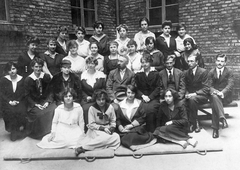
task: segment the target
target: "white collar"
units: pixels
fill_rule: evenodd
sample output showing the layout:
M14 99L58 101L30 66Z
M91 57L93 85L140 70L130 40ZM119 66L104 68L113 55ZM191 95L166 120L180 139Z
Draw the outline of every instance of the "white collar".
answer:
M129 105L127 105L127 100L126 102L127 98L126 98L118 104L121 106L119 107L127 109L129 108ZM134 99L134 101L132 105L133 109L135 107L139 107L139 104L138 99Z
M192 68L193 75L197 74L196 73L196 71L198 67L197 65L193 70Z
M148 72L156 71L155 67L150 67L150 71ZM144 69L142 67L141 70L140 70L135 73L139 72L137 73L144 72Z
M173 75L173 69L175 68L173 68L170 70L169 70L166 68L167 73L169 74L170 71Z
M17 75L16 82L19 82L23 77L19 75ZM10 81L12 81L11 77L9 76L11 75L6 75L5 78L6 78Z
M32 73L28 76L34 80L41 78L43 78L45 74L44 72L41 72L39 77L36 77L34 73L35 72Z
M166 38L170 38L171 36L170 34L169 37L165 37L163 33L160 35L160 36L166 39Z
M223 73L225 67L224 67L220 69L216 68L217 72L219 73L221 69L221 73Z
M52 55L48 50L43 53L50 56L54 56L59 53L56 52Z
M73 102L73 108L80 107L81 107L80 104ZM64 109L64 107L65 109L64 104L62 104L58 106L59 108Z

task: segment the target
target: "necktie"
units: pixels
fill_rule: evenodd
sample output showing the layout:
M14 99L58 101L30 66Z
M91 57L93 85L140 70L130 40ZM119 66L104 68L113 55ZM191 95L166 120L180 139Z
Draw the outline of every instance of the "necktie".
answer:
M173 80L173 76L171 72L171 70L169 70L169 82L172 82Z
M220 79L222 74L220 69L219 71L219 79Z
M190 74L192 81L194 78L194 76L193 71L194 70L190 69Z

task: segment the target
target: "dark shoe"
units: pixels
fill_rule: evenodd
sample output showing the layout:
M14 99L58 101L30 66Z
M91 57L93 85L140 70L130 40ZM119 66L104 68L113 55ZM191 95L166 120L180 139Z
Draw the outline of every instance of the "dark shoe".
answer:
M198 133L201 131L201 128L198 121L196 121L196 125L195 132Z
M228 124L225 118L223 118L220 120L222 123L222 129L227 128L228 128Z
M75 155L77 156L82 153L85 153L85 150L81 147L79 147L75 149Z
M212 137L214 138L218 138L219 136L219 131L215 129L213 131Z

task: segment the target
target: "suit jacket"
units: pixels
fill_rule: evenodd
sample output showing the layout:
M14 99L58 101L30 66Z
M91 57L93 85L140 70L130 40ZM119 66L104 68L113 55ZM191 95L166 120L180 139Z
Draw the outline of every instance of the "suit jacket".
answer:
M110 100L114 100L116 98L114 94L114 90L115 92L117 88L121 86L126 86L130 84L134 85L134 73L130 70L127 67L123 78L122 80L120 74L120 69L117 68L111 71L110 72L107 81L106 86L106 90L110 99Z
M186 70L185 73L186 89L186 93L196 93L197 95L201 95L208 96L209 92L208 79L208 71L205 69L198 66L193 79L191 78L191 74L190 69Z
M225 67L220 79L218 79L218 77L217 73L216 68L211 69L209 73L209 81L208 81L210 89L210 94L214 93L212 92L215 91L219 91L223 93L224 95L223 103L228 103L232 102L232 91L234 84L234 79L233 72L227 68Z
M68 55L68 54L62 47L59 43L60 42L56 41L56 50L54 50L58 53L63 55L64 57Z
M185 77L184 73L180 70L175 68L173 70L173 76L174 78L176 91L178 92L179 98L180 100L184 98L186 91ZM163 99L164 97L164 92L168 87L168 74L165 68L164 70L160 71L159 75L160 77L160 98Z
M174 53L174 51L177 51L176 46L176 42L174 37L170 37L170 43L169 48L165 40L165 38L160 35L156 40L156 48L162 52L164 56L165 57L169 55L175 54Z
M137 73L136 72L135 78L135 82L138 90L137 95L140 99L142 95L144 95L148 96L151 100L155 99L159 99L160 93L160 87L159 72L155 70L150 71L147 77L145 73L146 72L141 71Z

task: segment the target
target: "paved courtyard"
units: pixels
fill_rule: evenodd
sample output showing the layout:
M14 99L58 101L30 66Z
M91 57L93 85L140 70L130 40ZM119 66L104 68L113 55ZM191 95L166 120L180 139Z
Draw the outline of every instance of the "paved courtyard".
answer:
M11 142L9 138L9 134L5 131L4 126L3 120L0 118L0 170L60 170L86 170L96 170L156 170L189 170L187 169L196 170L224 170L228 169L235 170L240 170L240 107L237 108L226 108L224 111L230 115L227 120L229 125L229 128L220 131L220 137L217 139L212 139L220 142L223 146L223 152L210 152L203 156L196 154L198 153L180 154L156 155L144 156L140 159L136 159L132 157L115 157L111 159L98 159L93 162L89 163L84 160L62 160L36 161L32 161L28 163L22 163L19 161L4 161L3 159L4 153L18 145L19 141ZM211 120L201 120L201 124L208 133L212 136L211 124ZM237 101L238 105L240 106L240 101Z

